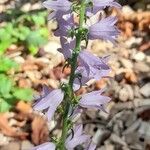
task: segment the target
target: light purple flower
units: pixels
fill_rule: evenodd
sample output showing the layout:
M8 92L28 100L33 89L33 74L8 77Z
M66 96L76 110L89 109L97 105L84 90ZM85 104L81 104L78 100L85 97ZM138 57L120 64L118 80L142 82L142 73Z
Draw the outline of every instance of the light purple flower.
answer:
M42 92L44 94L41 96L42 97L38 99L33 108L35 110L40 111L44 111L44 113L46 109L46 115L49 121L53 116L55 111L62 101L64 96L64 94L61 89L54 89L56 90L52 90L52 91L47 93L47 90Z
M93 7L99 7L97 8L102 9L109 6L112 7L122 8L120 7L122 6L118 3L114 1L116 0L92 0L93 4Z
M103 77L107 77L111 69L110 68L107 64L108 58L108 56L107 56L100 58L96 56L95 56L89 52L85 50L84 51L80 51L82 52L80 53L78 58L79 62L79 67L77 68L77 72L79 69L79 73L81 69L84 71L83 76L88 77L90 79L100 80Z
M42 87L42 91L40 95L35 95L33 96L35 100L35 101L33 105L34 107L36 104L37 102L38 104L39 100L40 100L44 97L48 95L52 90L53 89L50 89L47 85L43 85Z
M111 69L110 68L107 64L109 56L107 56L100 58L96 56L95 56L86 50L82 51L81 51L78 57L79 65L76 70L76 75L77 73L82 75L81 79L75 78L73 86L74 91L78 90L80 87L81 86L87 85L86 84L87 82L92 79L99 80L104 77L108 77L108 75Z
M95 144L91 142L89 146L88 146L86 150L95 150L96 148L96 144Z
M88 108L93 108L101 110L103 110L103 105L107 104L111 99L109 97L101 95L102 94L104 90L97 90L99 91L95 91L88 93L87 93L83 95L82 96L79 102L79 104L81 107Z
M84 110L80 107L78 106L73 109L75 110L71 110L70 116L70 120L71 119L73 123L77 121L80 117L83 111Z
M98 12L98 11L103 9L107 7L115 7L120 9L121 7L121 5L113 0L92 0L93 6L93 7L89 9L88 7L87 12L87 14L91 13L95 13L94 14Z
M77 125L73 130L74 134L72 135L71 133L69 136L66 140L65 144L67 149L70 150L72 150L77 146L84 143L91 138L90 137L90 136L83 133L83 125Z
M71 11L71 7L72 3L67 0L49 0L44 2L43 1L43 6L47 8L48 9L50 9L55 10L49 15L49 19L53 19L58 17L59 15L62 16L62 15L70 12Z
M54 143L49 142L45 142L47 143L44 143L33 148L30 150L55 150L56 147Z
M117 18L115 17L106 17L108 18L104 18L102 19L98 22L94 24L89 27L89 35L88 33L89 39L99 39L108 40L114 43L115 41L115 39L119 34L120 33L116 26L113 25L117 22Z
M92 140L89 140L85 145L85 150L95 150L96 148L96 144L93 143Z
M75 26L74 21L73 15L71 14L67 14L60 17L56 17L58 18L56 19L58 23L58 28L54 33L55 36L68 36L69 32L69 30L70 30Z
M76 78L74 79L73 88L74 91L80 90L78 89L82 86L85 86L87 82L91 79L93 78L89 75L89 74L88 70L84 67L78 66L77 70L76 68L76 73L81 75L81 78Z
M75 45L75 39L68 39L64 37L60 37L60 41L62 48L59 48L58 51L62 53L64 56L65 60L68 60L66 59L71 58L72 53L72 49L74 49Z

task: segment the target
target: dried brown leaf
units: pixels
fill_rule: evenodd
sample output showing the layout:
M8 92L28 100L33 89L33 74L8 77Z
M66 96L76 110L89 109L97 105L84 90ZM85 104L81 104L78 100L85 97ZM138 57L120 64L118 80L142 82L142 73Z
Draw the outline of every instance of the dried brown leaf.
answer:
M44 120L41 116L38 116L34 117L34 118L32 122L32 126L31 124L32 128L32 135L31 133L32 142L36 145L43 143L47 141L48 141L49 135L48 127L47 126L45 118Z
M16 127L12 127L9 125L9 121L10 117L13 117L8 113L3 113L5 114L0 114L0 129L3 134L9 136L18 138L22 140L27 138L28 134L28 133L22 131L18 131L17 128L17 126L20 126L21 125L19 121L18 123L17 120L15 124L16 126Z
M20 112L24 114L27 114L32 112L32 109L30 104L28 103L22 102L24 101L19 101L16 106L16 109Z

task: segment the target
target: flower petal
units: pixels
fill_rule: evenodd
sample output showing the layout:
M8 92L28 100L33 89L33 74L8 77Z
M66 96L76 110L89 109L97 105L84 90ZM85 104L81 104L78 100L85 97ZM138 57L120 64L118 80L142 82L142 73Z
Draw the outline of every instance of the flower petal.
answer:
M92 14L95 14L99 11L107 7L115 7L120 9L121 7L121 5L113 0L92 0L93 4L93 8L88 8L87 10L87 14L88 16L92 16Z
M90 136L83 134L83 125L81 124L76 126L75 126L73 130L74 134L72 139L72 135L69 136L66 140L65 144L67 149L69 150L73 150L76 146L84 143L91 138L90 137Z
M87 150L95 150L96 148L96 144L95 144L91 141L86 149Z
M57 50L63 54L65 59L71 58L72 53L72 49L74 49L75 45L75 40L74 39L72 40L64 38L66 37L61 36L60 39L60 43L61 41L62 48L60 48Z
M62 101L63 100L64 94L61 89L56 89L52 91L50 93L44 97L38 102L37 102L33 108L34 109L39 111L44 110L48 108L48 112L47 113L48 119L52 119L51 118L53 115L55 111L59 105Z
M56 99L54 99L56 100L52 102L46 114L48 119L48 120L52 120L50 119L53 117L54 113L56 110L58 106L59 106L63 99L64 95L62 91L61 91L56 94L58 94Z
M81 51L78 58L79 62L79 65L76 71L76 73L78 73L82 74L82 77L81 81L82 85L86 85L84 84L86 83L91 79L99 80L103 77L107 77L110 71L110 67L107 65L108 57L109 56L102 57L104 58L100 58L96 56L95 56L86 50L82 51ZM74 83L77 88L79 83L79 82L76 78L74 82Z
M44 143L33 148L30 150L55 150L56 147L54 143L49 142L45 142L47 143Z
M82 96L79 102L79 104L81 107L90 108L101 109L101 105L103 105L107 103L111 100L110 98L106 96L100 95L101 93L101 89L100 91L96 91L85 94Z
M43 6L47 8L48 9L57 10L66 11L70 10L71 6L71 2L70 2L67 0L62 0L64 1L60 0L49 0L44 2L43 1Z
M113 25L117 22L117 18L115 17L108 17L103 19L102 19L98 22L94 24L89 27L89 39L101 39L108 40L112 42L114 42L115 39L119 34L120 33L116 26Z

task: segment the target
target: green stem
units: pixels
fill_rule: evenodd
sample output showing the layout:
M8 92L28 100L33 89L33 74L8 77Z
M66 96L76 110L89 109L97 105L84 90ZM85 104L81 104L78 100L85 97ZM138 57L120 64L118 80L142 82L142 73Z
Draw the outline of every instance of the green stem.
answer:
M73 86L73 82L75 77L75 72L77 65L77 58L79 54L81 45L82 38L82 34L83 24L85 20L85 11L86 7L85 4L85 0L81 0L81 5L80 10L79 27L77 33L75 37L76 37L76 45L72 55L71 64L71 72L68 85L69 84L68 88L69 86L67 93L70 93L65 95L63 109L64 107L63 122L62 132L61 141L61 146L60 144L61 150L65 150L65 141L67 137L68 127L68 115L70 104L70 102L68 102L74 98Z
M62 139L61 146L61 150L65 150L65 141L67 137L68 125L68 115L70 104L69 106L68 100L69 102L68 96L67 94L64 98L64 108L63 121L62 132L61 141Z
M77 65L77 58L80 51L80 47L82 39L82 33L83 25L85 17L85 11L86 7L85 4L85 0L82 0L80 10L79 24L79 28L77 33L76 36L76 44L75 48L73 52L72 58L71 62L72 60L71 68L71 72L69 82L69 84L71 88L73 87L73 83L75 74L75 70Z

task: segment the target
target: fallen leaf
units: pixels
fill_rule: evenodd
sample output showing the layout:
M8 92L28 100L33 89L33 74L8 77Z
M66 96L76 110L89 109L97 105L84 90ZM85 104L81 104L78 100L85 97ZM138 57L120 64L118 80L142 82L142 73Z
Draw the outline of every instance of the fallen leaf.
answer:
M23 102L25 101L19 101L16 106L16 109L20 112L24 114L27 114L32 112L32 108L30 104L28 103Z
M150 40L149 42L143 43L139 48L140 51L145 51L149 49L150 49Z
M31 88L32 86L32 84L30 80L28 79L20 78L18 82L19 87L26 88Z
M119 13L118 16L118 22L117 24L119 28L122 32L122 35L127 38L132 36L135 30L144 31L148 33L149 29L150 19L150 13L149 11L146 11L142 12L133 12L132 14L124 13Z
M32 142L36 145L38 145L47 141L48 141L49 136L49 132L46 122L46 120L40 116L35 116L33 120L31 125L32 129L32 135L31 133Z
M132 83L137 83L138 80L136 74L134 72L130 71L129 72L125 72L125 80L126 78L127 82Z
M71 72L71 68L69 67L65 67L63 71L63 72L66 76L70 74Z
M143 119L141 120L148 121L150 120L150 114L149 116L150 112L150 109L147 109L143 111L138 114L139 117Z
M30 69L30 71L34 70L38 70L38 67L35 63L31 62L27 62L29 61L26 62L21 65L21 71L29 71Z
M103 78L103 79L98 80L100 81L96 81L95 86L96 91L97 90L101 89L105 87L107 83L107 79Z
M0 114L0 129L3 134L9 136L18 138L22 140L26 139L28 135L29 134L20 130L19 132L17 128L18 127L12 127L9 125L9 121L12 116L10 113L2 113L4 114ZM15 125L14 123L13 125L17 126L17 123L20 127L21 124L20 123L16 121Z
M76 95L81 95L86 93L87 91L85 87L81 87L80 89L76 91Z

